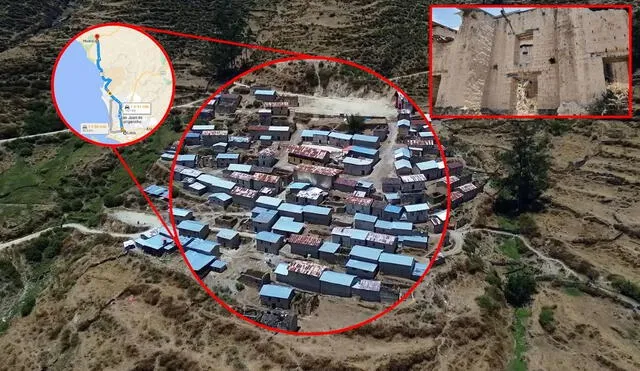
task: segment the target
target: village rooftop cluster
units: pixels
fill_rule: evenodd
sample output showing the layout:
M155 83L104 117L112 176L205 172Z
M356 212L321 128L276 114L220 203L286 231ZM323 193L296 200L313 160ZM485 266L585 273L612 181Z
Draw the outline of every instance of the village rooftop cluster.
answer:
M176 143L161 155L161 161L177 161L173 172L174 182L183 196L175 199L187 208L172 208L181 244L194 271L213 285L224 276L255 283L256 296L267 314L270 309L289 312L288 320L274 325L296 330L296 297L302 295L329 295L371 301L394 301L398 299L401 280L416 281L425 272L432 249L440 238L446 216L446 182L443 162L427 123L413 112L410 104L400 93L388 102L397 109L397 117L366 117L360 133L347 133L345 116L327 117L299 114L294 109L298 104L297 97L278 94L275 90L257 86L217 95L201 112L196 123L187 134L182 153L176 153ZM479 192L461 159L452 158L448 161L451 178L453 208L473 198ZM153 235L143 235L132 243L147 253L161 255L175 250L175 245L165 230ZM144 191L157 199L168 199L168 188L150 184ZM250 266L236 257L241 249L253 252L259 262ZM389 170L376 175L376 166L388 166ZM240 221L219 216L240 215ZM445 262L442 253L436 263Z

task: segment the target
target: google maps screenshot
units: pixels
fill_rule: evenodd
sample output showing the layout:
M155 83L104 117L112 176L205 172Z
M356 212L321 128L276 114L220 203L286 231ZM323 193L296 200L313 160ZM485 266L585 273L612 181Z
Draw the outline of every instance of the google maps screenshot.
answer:
M106 2L82 0L4 2L0 16L0 298L0 370L315 370L320 371L525 370L640 370L640 48L640 4L633 1L439 1L163 0Z

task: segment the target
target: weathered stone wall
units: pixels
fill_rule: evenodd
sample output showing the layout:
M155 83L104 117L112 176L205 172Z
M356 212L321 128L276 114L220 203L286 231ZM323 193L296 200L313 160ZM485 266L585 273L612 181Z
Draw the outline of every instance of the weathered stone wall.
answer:
M516 105L516 85L518 80L536 80L538 89L536 98L538 111L542 113L554 112L562 102L574 102L584 107L600 96L606 89L604 62L610 63L609 72L611 78L617 82L628 83L627 57L628 53L628 15L626 10L616 9L593 11L586 9L536 9L508 15L508 21L502 17L494 17L480 10L464 11L462 24L453 42L433 44L433 73L441 76L436 103L437 108L447 107L457 109L482 110L500 113L513 113ZM529 55L521 55L521 45L525 46L529 51Z

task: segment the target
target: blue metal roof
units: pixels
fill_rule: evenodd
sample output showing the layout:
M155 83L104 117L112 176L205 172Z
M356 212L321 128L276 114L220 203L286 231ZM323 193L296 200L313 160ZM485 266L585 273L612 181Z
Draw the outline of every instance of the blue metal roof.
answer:
M161 155L161 159L166 160L172 160L174 158L174 154L170 153L166 153L166 152Z
M403 209L402 206L400 206L389 204L384 208L384 212L387 212L397 214L401 214ZM398 194L393 194L396 195Z
M332 209L330 208L318 206L310 205L307 205L303 206L303 212L305 213L309 213L321 215L328 215L331 213Z
M162 194L167 191L168 191L168 189L164 187L156 185L148 185L144 190L145 192L150 194L153 195L158 196Z
M393 223L392 221L392 228L395 230L407 230L409 231L413 229L413 223L409 222L394 221Z
M141 244L143 246L156 250L160 250L164 247L172 243L172 239L158 234L147 239L138 239L134 242Z
M304 223L295 222L293 218L289 217L280 217L277 221L272 228L272 230L281 230L286 232L299 234L304 228Z
M375 155L378 151L377 149L374 149L366 147L355 145L350 147L349 152L354 152L362 154L370 155L371 156Z
M400 197L399 193L385 193L385 199L388 201L395 200L399 200L400 198ZM390 206L389 204L388 206Z
M232 199L232 196L229 195L225 193L219 192L220 193L215 193L210 195L209 198L215 198L220 200L224 202L225 201Z
M221 153L216 156L216 160L221 159L239 159L240 155L235 153Z
M202 183L213 187L230 190L236 185L234 182L228 181L218 177L208 174L203 174L199 176L198 175L197 180Z
M235 171L247 173L250 173L252 168L252 166L247 164L229 164L229 167L228 165L227 170L232 172Z
M293 182L287 186L287 189L298 190L303 190L309 187L312 184L305 182Z
M261 135L260 137L259 135L259 140L272 140L272 136L268 135Z
M191 212L190 210L179 208L174 208L176 207L172 208L172 209L174 216L185 217Z
M399 236L399 241L403 242L408 241L418 243L423 243L426 245L428 242L428 237L426 236L412 235L409 235L405 236Z
M217 234L217 238L221 238L225 239L230 240L234 238L238 235L238 232L230 229L221 229Z
M188 250L194 250L198 252L203 254L210 255L214 251L215 247L219 245L217 242L195 238L188 246Z
M228 138L229 142L250 142L250 138L249 137L239 136L229 136Z
M417 168L421 171L433 169L437 169L438 167L437 162L434 160L429 160L431 161L420 162L416 164Z
M397 122L397 126L399 127L403 126L410 127L410 121L406 119L402 119Z
M195 271L198 271L205 267L213 262L216 258L215 256L207 255L198 252L193 250L188 250L185 254L187 259Z
M409 149L406 147L401 147L403 148L399 148L394 151L394 155L396 158L404 156L409 157L411 157L411 153Z
M331 138L335 138L343 140L351 140L353 136L351 134L347 134L338 132L331 132L328 136Z
M342 160L344 164L357 165L361 166L370 165L373 163L373 159L367 159L350 157L346 157Z
M275 274L280 275L284 275L284 276L288 275L288 265L290 264L282 262L278 264L274 271Z
M367 234L368 236L369 231L354 228L349 230L349 235L351 239L359 240L362 241L366 240Z
M356 213L354 216L354 220L358 220L375 223L377 219L377 217L376 216L362 213Z
M262 195L261 197L260 195L256 201L256 204L263 205L267 205L276 208L282 204L283 200L279 198L268 196L266 196Z
M259 213L253 217L253 222L262 224L271 222L273 220L278 217L278 211L276 210L266 210L260 213Z
M286 202L281 204L280 205L277 210L280 211L298 214L302 214L303 212L303 206L295 204L287 203Z
M260 89L262 90L255 90L254 95L275 95L276 93L276 91L274 90L264 90Z
M394 166L396 170L403 168L407 168L411 169L412 167L411 162L405 159L401 159L394 162Z
M428 131L424 131L419 133L419 136L425 138L429 138L434 137L434 135L430 130Z
M195 161L196 157L196 155L194 154L185 154L181 155L178 155L178 159L177 160L178 162L185 161Z
M412 276L417 277L421 276L426 270L427 268L427 264L420 263L416 262L414 266L414 268L412 272Z
M353 136L353 140L375 143L379 142L379 138L378 136L366 135L358 134L354 134Z
M340 244L327 241L325 241L317 251L322 252L334 254L339 250L340 246Z
M350 257L358 257L365 258L369 260L378 260L383 250L375 248L367 247L359 245L354 245L349 254Z
M311 138L315 135L317 135L328 136L330 132L329 131L321 130L306 129L302 131L301 136L304 138Z
M338 285L351 287L354 283L357 278L356 276L344 273L336 272L325 270L320 277L320 281L334 284Z
M268 209L262 207L256 206L251 210L252 216L253 217L254 217L261 213L266 211L270 209Z
M194 132L190 132L186 134L186 138L200 138L201 134L199 133Z
M375 228L387 229L392 229L393 227L393 223L389 221L383 220L377 220L379 221L375 222Z
M264 231L262 231L256 234L256 240L264 241L272 243L275 243L283 239L283 236L272 232Z
M352 268L368 272L375 272L378 266L375 264L367 262L365 262L355 259L349 259L345 265L345 267L350 268Z
M420 203L422 204L405 205L404 207L406 212L416 212L425 211L429 210L429 205L426 203Z
M199 232L204 229L206 225L195 221L189 220L184 220L178 224L177 228L180 229L184 229L190 231Z
M358 180L356 186L358 187L369 188L373 187L373 183L368 181L360 180Z
M226 269L227 263L221 260L217 260L216 258L210 265L212 268L219 269Z
M381 263L386 263L405 266L413 266L415 259L412 257L404 255L387 253L383 252L380 256L378 260Z
M289 299L293 294L293 289L289 287L271 284L266 284L261 287L260 292L260 296L264 296L277 298L284 299Z

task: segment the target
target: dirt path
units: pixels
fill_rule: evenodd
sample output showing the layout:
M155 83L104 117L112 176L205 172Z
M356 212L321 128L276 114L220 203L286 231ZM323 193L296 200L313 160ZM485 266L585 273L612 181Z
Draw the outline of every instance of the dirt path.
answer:
M420 71L422 72L418 72L410 74L393 77L389 78L389 80L394 81L404 78L415 76L426 74L429 72L427 71Z
M373 183L377 191L382 192L382 179L395 174L394 165L394 153L393 153L397 138L398 131L397 126L393 122L389 126L389 134L387 139L382 144L379 150L379 157L380 159L369 176L365 177L364 179Z

